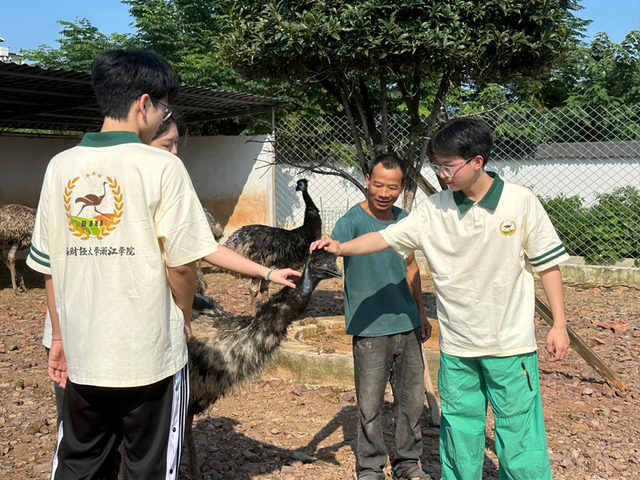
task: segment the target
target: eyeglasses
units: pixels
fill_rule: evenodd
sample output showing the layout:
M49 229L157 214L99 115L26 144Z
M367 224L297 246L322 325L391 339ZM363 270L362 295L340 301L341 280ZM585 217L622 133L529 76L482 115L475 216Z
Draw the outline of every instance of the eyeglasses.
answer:
M158 102L161 106L165 108L164 113L163 122L167 121L171 116L173 112L173 111L170 107L159 101Z
M444 173L445 177L449 178L453 178L453 176L458 172L453 170L461 166L465 165L470 162L476 158L476 155L455 165L448 166L444 166L434 163L430 163L431 167L437 176L440 176L441 173Z

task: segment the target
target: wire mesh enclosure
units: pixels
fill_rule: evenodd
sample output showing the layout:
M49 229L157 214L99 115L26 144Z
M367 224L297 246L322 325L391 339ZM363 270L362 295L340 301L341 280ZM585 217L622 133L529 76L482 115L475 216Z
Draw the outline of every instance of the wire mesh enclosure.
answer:
M513 105L478 115L490 125L494 132L494 149L486 170L497 172L505 181L531 188L544 205L570 255L583 257L587 263L608 263L622 261L625 266L640 267L640 105L539 110ZM309 192L321 211L324 235L330 234L334 224L348 209L364 199L364 194L355 184L365 185L357 160L357 154L346 117L289 119L277 125L275 150L276 172L276 224L288 228L302 224L304 203L294 196L295 181L303 176L309 180ZM408 144L409 122L406 117L393 117L390 122L389 137L393 150L401 154ZM422 168L422 175L437 191L440 187L431 169L427 166ZM418 190L412 208L420 205L427 197Z

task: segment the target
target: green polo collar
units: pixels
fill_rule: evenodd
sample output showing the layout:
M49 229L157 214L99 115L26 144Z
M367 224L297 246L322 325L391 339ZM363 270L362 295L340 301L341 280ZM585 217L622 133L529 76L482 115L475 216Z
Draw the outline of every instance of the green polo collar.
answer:
M107 147L129 143L142 143L142 142L136 133L128 131L112 131L108 132L91 132L85 133L79 145L79 146L90 147Z
M497 206L501 196L504 186L504 181L494 172L487 172L488 175L494 179L489 189L483 198L478 203L488 209L495 209ZM476 203L470 199L461 191L455 191L453 194L454 199L460 213L463 214Z

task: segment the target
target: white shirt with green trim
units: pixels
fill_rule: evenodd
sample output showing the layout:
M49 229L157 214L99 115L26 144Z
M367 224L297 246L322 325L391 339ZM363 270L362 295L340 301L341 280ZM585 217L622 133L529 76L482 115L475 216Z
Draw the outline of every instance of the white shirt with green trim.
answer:
M129 132L87 133L79 145L54 157L47 168L41 194L28 264L39 272L52 275L57 311L59 317L69 377L73 383L107 387L131 387L148 385L173 375L187 363L187 348L183 331L184 319L172 296L167 277L167 268L188 264L217 250L217 244L213 238L202 208L184 165L175 155L141 143L136 134Z
M430 197L406 218L380 232L391 248L405 258L416 250L422 250L427 260L435 287L438 320L440 325L440 348L442 352L460 357L491 356L506 356L531 352L537 349L533 319L535 306L535 296L533 272L546 270L568 259L568 255L541 203L529 189L504 182L492 172L487 172L495 178L488 192L480 202L473 202L461 192L443 191Z

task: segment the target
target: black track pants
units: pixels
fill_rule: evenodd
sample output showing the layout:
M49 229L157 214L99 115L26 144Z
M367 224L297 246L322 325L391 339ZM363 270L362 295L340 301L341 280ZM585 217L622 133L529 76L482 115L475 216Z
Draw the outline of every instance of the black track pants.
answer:
M68 380L65 392L63 419L58 432L58 443L52 469L52 479L57 480L117 480L120 461L118 446L124 440L127 478L131 480L177 479L188 397L188 371L186 365L182 370L170 377L148 386L128 388L108 388L74 384Z

